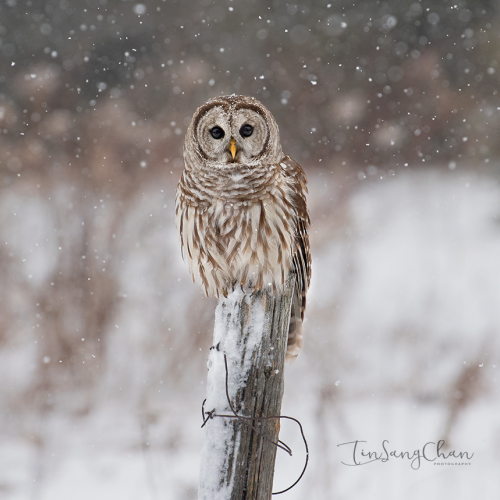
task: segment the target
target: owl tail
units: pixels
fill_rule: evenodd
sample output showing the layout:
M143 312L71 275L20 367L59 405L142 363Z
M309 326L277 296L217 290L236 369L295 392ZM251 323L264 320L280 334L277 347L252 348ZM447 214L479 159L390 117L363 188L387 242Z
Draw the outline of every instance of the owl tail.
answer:
M297 290L295 290L292 299L291 314L289 326L287 349L285 360L287 362L293 361L298 355L302 346L302 319Z

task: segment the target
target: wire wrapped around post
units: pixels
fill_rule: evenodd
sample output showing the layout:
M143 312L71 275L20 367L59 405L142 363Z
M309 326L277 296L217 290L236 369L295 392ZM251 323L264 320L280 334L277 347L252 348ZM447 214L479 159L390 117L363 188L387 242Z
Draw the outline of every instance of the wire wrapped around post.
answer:
M274 297L271 292L260 291L248 296L239 290L220 300L216 308L213 346L219 347L210 351L208 363L207 399L204 406L206 411L219 415L235 413L243 418L214 418L207 421L205 427L205 440L201 458L199 500L271 500L276 452L279 439L279 418L284 388L284 362L287 343L294 280L292 275L285 284L283 294ZM249 426L242 422L248 417L252 419Z

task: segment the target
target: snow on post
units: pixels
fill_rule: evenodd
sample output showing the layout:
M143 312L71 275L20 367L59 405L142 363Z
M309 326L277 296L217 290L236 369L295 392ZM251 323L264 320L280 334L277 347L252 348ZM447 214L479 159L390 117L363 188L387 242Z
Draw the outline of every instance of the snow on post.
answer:
M220 417L214 415L233 415L226 393L226 370L224 356L226 354L228 379L227 388L232 407L238 415L246 417L262 417L280 415L284 384L283 371L287 342L293 281L289 279L282 295L275 297L267 291L248 295L239 290L220 300L216 309L213 345L208 360L207 398L204 405L205 414L213 412L213 418L209 418L205 426L205 440L201 458L199 500L267 500L271 499L276 447L269 441L278 442L279 419L247 420L254 429L236 418Z

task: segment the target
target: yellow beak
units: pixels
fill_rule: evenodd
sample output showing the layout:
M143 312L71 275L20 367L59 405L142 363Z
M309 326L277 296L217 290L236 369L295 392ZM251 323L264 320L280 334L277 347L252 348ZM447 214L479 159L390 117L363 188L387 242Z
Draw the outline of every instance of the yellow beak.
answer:
M234 161L235 156L237 151L236 142L234 138L231 138L230 143L230 151L233 159Z

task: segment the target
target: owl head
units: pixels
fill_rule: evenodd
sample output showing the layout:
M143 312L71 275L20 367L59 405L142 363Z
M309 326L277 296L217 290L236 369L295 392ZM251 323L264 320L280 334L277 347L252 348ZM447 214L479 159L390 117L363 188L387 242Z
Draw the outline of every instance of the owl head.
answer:
M229 169L244 165L248 166L275 163L279 162L283 156L280 143L278 127L274 118L267 108L256 99L246 96L230 95L211 99L198 108L194 114L187 131L184 146L184 152L186 163L192 166L207 164L211 167Z

